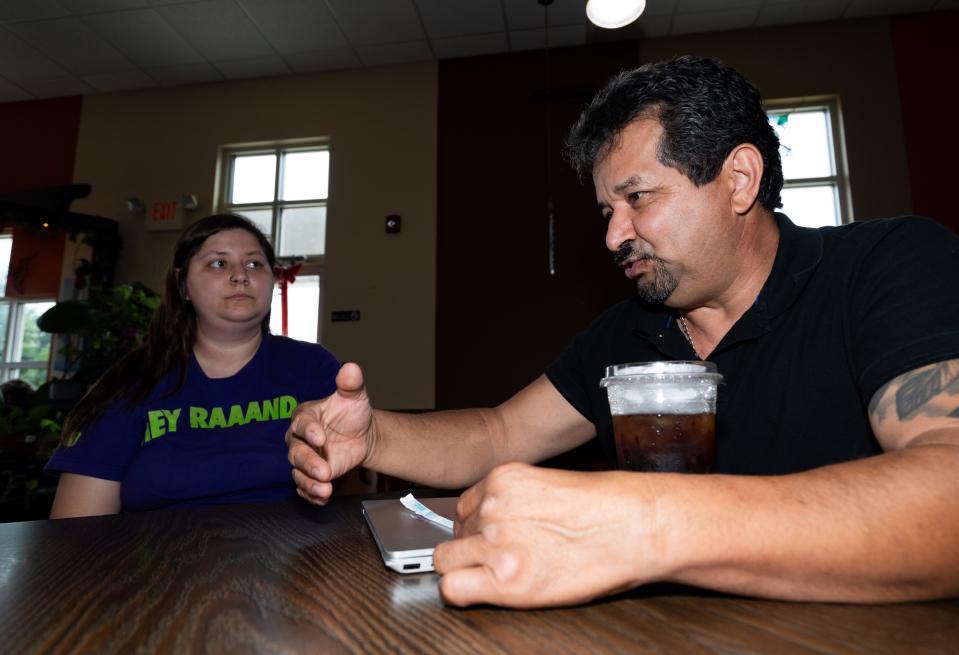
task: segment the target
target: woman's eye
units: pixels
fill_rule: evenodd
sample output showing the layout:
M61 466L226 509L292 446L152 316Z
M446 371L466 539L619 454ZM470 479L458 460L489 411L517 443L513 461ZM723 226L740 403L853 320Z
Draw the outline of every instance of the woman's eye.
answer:
M224 261L221 259L216 259L218 260L214 260L210 261L208 265L212 268L222 268L224 265Z
M255 260L251 260L246 263L247 268L254 269L264 268L263 267L263 263Z

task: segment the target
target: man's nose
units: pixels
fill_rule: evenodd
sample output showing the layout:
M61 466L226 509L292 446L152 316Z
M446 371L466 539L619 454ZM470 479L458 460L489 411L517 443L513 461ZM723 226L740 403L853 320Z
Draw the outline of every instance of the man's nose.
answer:
M637 236L635 229L632 222L625 211L619 210L613 212L609 219L606 236L606 247L611 251L616 252L624 242L635 240Z

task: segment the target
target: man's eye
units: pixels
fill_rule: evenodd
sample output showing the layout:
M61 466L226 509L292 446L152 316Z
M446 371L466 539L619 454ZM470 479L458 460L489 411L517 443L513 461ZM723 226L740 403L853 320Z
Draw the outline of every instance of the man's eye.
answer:
M604 220L608 222L611 220L612 216L612 212L603 212L602 215Z
M640 198L642 194L641 192L632 192L627 195L627 198L630 203L634 203L637 202Z

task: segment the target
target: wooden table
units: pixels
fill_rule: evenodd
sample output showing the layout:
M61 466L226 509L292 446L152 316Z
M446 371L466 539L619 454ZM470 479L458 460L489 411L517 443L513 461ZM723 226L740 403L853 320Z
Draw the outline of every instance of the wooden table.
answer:
M680 587L651 587L572 609L516 611L485 607L462 610L447 608L438 600L436 574L398 575L385 568L361 516L358 497L342 497L326 508L314 508L300 501L214 507L80 519L0 524L0 652L7 653L508 653L871 653L959 653L959 601L873 606L786 603L737 598Z

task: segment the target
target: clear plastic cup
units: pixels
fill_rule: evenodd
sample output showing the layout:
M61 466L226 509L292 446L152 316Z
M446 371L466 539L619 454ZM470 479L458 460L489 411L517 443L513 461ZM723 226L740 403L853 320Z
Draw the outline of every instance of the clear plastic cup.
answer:
M717 389L722 380L714 363L701 361L659 361L608 366L600 385L606 388L611 412L619 468L637 471L708 473L712 468L715 445L715 420Z

